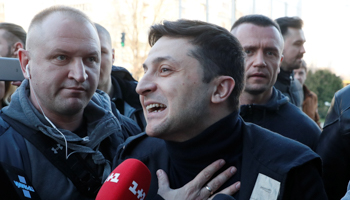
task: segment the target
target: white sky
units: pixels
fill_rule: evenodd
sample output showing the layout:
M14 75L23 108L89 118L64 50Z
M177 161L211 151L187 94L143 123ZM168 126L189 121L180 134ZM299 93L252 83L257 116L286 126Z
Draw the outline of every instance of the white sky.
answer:
M304 31L307 42L305 44L306 51L305 55L305 59L308 63L312 63L318 67L323 68L329 68L338 75L345 79L350 79L350 64L349 60L350 46L350 26L349 22L350 18L350 1L346 0L303 0L303 8L302 17L305 24Z

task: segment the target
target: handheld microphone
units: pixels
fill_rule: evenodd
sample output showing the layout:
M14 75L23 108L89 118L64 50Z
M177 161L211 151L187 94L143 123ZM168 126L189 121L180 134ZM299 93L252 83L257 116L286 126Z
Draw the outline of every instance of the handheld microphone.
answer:
M213 200L235 200L235 198L231 196L224 194L218 194L214 196Z
M25 174L23 170L17 168L9 165L5 163L0 162L0 189L1 199L22 200L40 200L40 198L36 191Z
M99 191L97 195L96 200L144 200L148 192L150 186L151 178L151 174L149 170L145 164L140 161L136 159L127 159L114 169L112 173L107 178Z

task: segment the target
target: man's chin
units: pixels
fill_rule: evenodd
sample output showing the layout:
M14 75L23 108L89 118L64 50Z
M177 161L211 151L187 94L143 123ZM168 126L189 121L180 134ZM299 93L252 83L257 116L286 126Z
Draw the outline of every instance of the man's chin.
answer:
M259 95L263 93L267 90L266 87L256 87L252 88L246 87L244 91L244 92L248 93L252 95Z
M61 111L62 114L66 116L73 116L78 114L83 111L83 107L69 107L69 108L62 110Z
M293 69L291 70L298 69L301 67L302 61L303 60L299 59L295 61L296 62L291 65L290 64L290 68Z
M84 109L87 105L88 104L83 101L70 101L65 104L61 105L59 109L61 110L59 112L63 114L64 115L70 116L75 115L83 111Z
M146 134L150 137L160 138L161 140L161 137L162 139L161 134L158 133L153 130L150 130L146 128L145 133L146 131Z

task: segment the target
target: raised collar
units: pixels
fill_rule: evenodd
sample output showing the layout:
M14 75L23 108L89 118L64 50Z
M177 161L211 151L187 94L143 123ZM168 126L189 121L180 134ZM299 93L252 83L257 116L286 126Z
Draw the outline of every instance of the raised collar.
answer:
M278 81L284 84L289 85L291 84L291 80L295 79L294 78L293 73L286 71L281 68L280 67L280 72L277 77L277 81Z
M183 142L174 142L166 141L166 145L170 156L177 167L186 168L198 168L203 169L203 168L219 158L225 158L229 159L233 155L237 155L237 152L242 152L242 138L243 138L241 130L242 119L238 116L238 112L234 112L209 127L197 136L187 141Z

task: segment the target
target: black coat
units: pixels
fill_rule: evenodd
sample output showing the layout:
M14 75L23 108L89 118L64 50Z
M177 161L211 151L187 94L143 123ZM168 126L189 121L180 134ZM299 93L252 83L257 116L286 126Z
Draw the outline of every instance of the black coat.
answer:
M321 161L318 155L306 146L250 123L245 123L238 115L238 113L233 113L213 125L196 137L181 143L173 142L169 142L156 138L148 137L145 133L128 138L126 142L118 148L118 156L114 163L114 168L126 159L131 158L139 159L147 165L151 172L152 176L151 186L146 199L162 199L157 195L158 183L156 172L159 169L163 169L167 174L169 178L171 188L175 189L181 187L190 181L204 168L216 160L221 158L225 159L226 163L221 172L229 166L233 166L237 167L237 173L221 187L223 188L237 181L241 181L241 189L233 196L237 199L245 200L250 198L259 174L265 175L275 180L280 183L279 200L294 199L326 199L321 178Z
M304 97L303 92L302 86L300 82L294 79L293 71L292 73L285 71L281 68L279 73L275 84L275 88L282 92L284 95L288 97L290 102L295 105L299 108L302 109L302 105Z
M324 126L317 149L317 152L321 157L323 161L323 178L326 191L329 199L332 200L338 200L345 195L347 189L347 185L350 179L350 85L335 93L332 103L325 120Z
M271 98L266 104L262 105L255 104L245 105L240 106L240 114L244 121L253 123L272 131L280 134L284 136L295 140L305 145L310 147L312 150L316 150L316 148L321 131L317 124L304 113L300 109L288 102L288 98L279 91L273 87L273 92Z
M146 125L146 121L143 114L143 110L139 99L139 95L136 92L137 82L132 76L129 71L122 67L112 66L112 70L111 74L112 82L114 90L113 92L113 96L110 100L114 103L121 114L134 120L139 126L142 131L143 131Z

